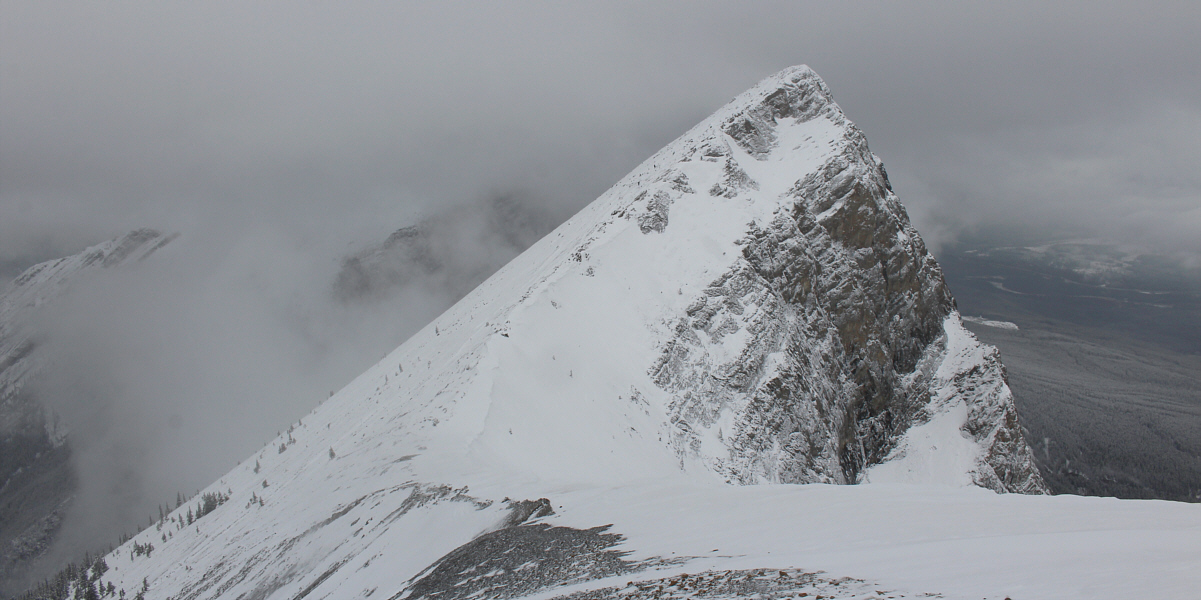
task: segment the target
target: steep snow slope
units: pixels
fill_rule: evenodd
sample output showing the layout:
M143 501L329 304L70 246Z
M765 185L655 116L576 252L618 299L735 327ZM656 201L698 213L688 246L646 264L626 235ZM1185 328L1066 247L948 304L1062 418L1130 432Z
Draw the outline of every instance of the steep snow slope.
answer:
M549 597L591 589L587 597L647 597L677 594L863 597L941 592L968 597L1097 597L1121 588L1177 592L1193 582L1181 567L1198 558L1199 513L1189 506L995 495L993 491L1039 492L1043 487L1021 434L997 354L963 329L939 270L891 192L883 168L811 70L800 66L768 78L661 151L268 446L210 487L208 508L195 499L109 556L101 581L150 598ZM867 486L731 486L727 483L863 483Z
M68 500L74 491L74 480L68 460L67 432L58 418L32 390L32 382L50 366L31 327L35 315L67 290L72 282L94 270L142 259L173 239L151 230L143 229L89 248L78 254L34 265L9 284L0 296L0 594L28 585L20 576L30 563L46 550L57 530Z

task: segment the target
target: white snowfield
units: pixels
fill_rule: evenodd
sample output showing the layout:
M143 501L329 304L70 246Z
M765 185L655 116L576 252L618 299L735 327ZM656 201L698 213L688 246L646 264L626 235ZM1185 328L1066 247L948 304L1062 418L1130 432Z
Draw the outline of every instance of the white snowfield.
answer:
M671 393L656 384L651 371L684 314L717 278L744 260L738 243L751 225L771 222L792 186L839 152L849 133L845 124L825 117L804 121L780 119L772 152L754 158L723 136L719 123L793 81L817 79L807 67L794 67L766 80L664 149L272 443L205 490L229 495L229 501L189 525L185 516L200 500L191 501L111 554L103 581L147 598L200 599L553 597L592 589L593 597L668 597L684 588L662 582L678 575L711 573L708 597L738 597L732 577L788 579L787 593L834 597L1061 598L1196 598L1201 588L1201 507L1176 503L1001 494L977 487L991 433L968 435L964 426L984 406L1009 406L1008 389L998 377L964 395L963 378L1000 369L995 352L964 330L956 313L948 315L933 363L927 417L907 430L883 463L866 470L863 485L772 485L768 468L760 485L734 486L720 468L747 407L733 401L702 428L693 446L679 447ZM453 556L496 562L531 549L520 535L604 527L613 535L566 557L606 565L534 586L521 574L559 567L538 556L505 567L450 569L438 560L468 543L477 544ZM752 334L736 323L720 339L701 340L715 366L741 354ZM750 179L739 194L705 193L738 182L721 163L703 159L707 144L721 144ZM527 527L509 527L521 501L547 498L555 514L525 511ZM769 353L760 370L769 376L781 358ZM669 586L652 593L629 582L657 582Z

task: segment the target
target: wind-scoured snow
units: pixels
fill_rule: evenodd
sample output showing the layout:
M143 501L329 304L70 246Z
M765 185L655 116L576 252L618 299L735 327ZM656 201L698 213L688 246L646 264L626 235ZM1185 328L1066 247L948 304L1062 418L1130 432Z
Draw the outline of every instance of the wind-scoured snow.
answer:
M1018 424L997 352L964 330L939 272L888 186L882 167L811 70L797 66L765 80L672 143L274 441L207 489L230 500L191 523L196 498L110 555L105 581L148 598L548 598L593 590L595 597L654 598L676 575L706 573L712 597L748 589L772 598L820 589L836 597L1117 597L1132 589L1171 597L1196 581L1183 567L1200 556L1201 515L1193 506L996 494L992 491L1043 491ZM871 485L728 485L732 483L861 483ZM777 583L752 583L773 568Z

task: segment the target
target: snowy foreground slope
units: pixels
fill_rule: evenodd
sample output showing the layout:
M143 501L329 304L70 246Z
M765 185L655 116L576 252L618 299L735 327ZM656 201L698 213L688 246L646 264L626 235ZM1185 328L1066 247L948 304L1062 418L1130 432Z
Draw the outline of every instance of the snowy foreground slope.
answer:
M930 593L962 598L1186 597L1200 589L1201 511L1191 505L1035 495L1044 489L1019 428L998 355L964 329L940 273L891 190L882 166L812 71L798 66L766 79L661 151L272 443L207 489L209 507L196 498L109 555L101 583L148 598L386 598L915 597Z

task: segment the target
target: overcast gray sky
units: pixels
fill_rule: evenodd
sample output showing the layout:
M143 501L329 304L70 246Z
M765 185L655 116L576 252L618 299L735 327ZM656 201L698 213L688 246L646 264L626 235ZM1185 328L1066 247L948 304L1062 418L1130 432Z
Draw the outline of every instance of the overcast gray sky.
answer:
M1201 5L1195 2L1123 3L644 3L51 3L3 1L0 18L0 259L58 252L148 225L183 231L266 221L293 227L370 227L431 203L464 202L497 190L519 188L570 215L644 158L760 78L795 63L815 67L894 175L899 195L934 242L970 227L1029 229L1052 236L1068 229L1201 246Z
M329 289L341 258L422 217L442 218L441 231L467 232L453 262L467 272L516 250L480 232L495 219L462 225L491 197L513 198L553 221L568 217L665 144L766 75L796 63L813 66L889 168L895 190L932 246L971 236L1024 241L1103 235L1168 251L1201 252L1201 3L965 3L664 2L592 3L17 2L0 0L0 282L17 268L146 226L184 234L138 271L94 280L46 321L59 369L74 378L46 384L50 390L96 381L100 408L58 407L77 423L73 441L85 488L68 528L94 538L144 519L158 502L206 484L442 310L455 295L432 280L371 306L332 305ZM112 480L123 481L124 496L111 493Z

